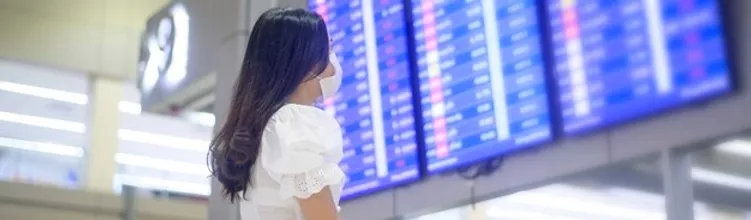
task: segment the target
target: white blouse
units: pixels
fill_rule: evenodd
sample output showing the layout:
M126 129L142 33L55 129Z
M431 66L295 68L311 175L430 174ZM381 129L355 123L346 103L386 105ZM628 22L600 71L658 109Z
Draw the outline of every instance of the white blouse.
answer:
M336 120L324 111L314 107L294 104L287 104L277 111L268 123L264 130L259 158L252 171L252 184L247 193L247 200L241 200L240 205L242 220L303 220L299 207L295 198L307 198L328 186L332 192L334 204L338 205L341 192L346 177L338 165L343 155L342 132Z

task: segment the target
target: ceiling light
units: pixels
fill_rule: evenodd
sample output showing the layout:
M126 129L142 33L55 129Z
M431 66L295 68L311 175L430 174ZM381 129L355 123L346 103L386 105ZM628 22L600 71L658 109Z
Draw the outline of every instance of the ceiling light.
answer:
M209 127L213 127L215 123L215 118L214 114L205 112L185 112L183 115L185 118L194 123Z
M692 178L697 181L702 182L735 188L748 191L751 191L751 179L725 173L718 172L698 167L693 167L691 171Z
M736 139L719 144L715 149L719 151L731 154L734 154L747 157L751 157L751 144L749 141Z
M141 105L137 103L124 101L122 101L118 103L118 105L119 111L130 114L132 114L136 115L141 113L142 109L141 110Z
M6 112L0 112L0 121L3 121L13 123L22 124L52 129L72 132L77 133L86 133L86 127L83 123L63 120L41 117L26 115L18 114Z
M201 152L206 152L210 143L211 142L194 139L178 137L124 129L120 129L118 132L119 139L139 143L143 143L174 148L179 149L196 151ZM52 129L72 132L77 133L86 133L86 127L83 123L63 120L40 117L4 112L0 112L0 121L22 124Z
M206 176L210 175L206 166L202 164L183 162L165 159L153 158L154 157L122 153L117 153L114 158L118 164L143 167L160 170L199 175ZM0 147L4 147L51 154L62 156L74 157L81 158L84 154L84 149L80 147L58 144L24 140L10 138L0 137Z
M0 137L0 146L18 149L37 152L48 153L62 156L77 157L82 157L84 153L83 149L79 147L57 144L31 141L8 138Z
M86 104L88 99L86 95L78 93L64 91L45 88L32 86L10 82L0 81L0 90L27 95L71 103L82 105Z
M86 105L88 102L88 96L85 94L78 93L33 86L3 81L0 81L0 90L14 93L27 95L69 103L80 105ZM141 114L141 105L133 102L121 101L118 107L121 112L132 114Z

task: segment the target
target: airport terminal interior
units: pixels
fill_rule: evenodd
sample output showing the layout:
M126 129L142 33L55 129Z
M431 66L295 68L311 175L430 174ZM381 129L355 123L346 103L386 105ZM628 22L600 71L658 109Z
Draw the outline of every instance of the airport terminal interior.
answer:
M210 174L206 157L212 137L226 120L232 93L254 23L263 12L274 7L305 8L320 15L327 24L332 51L341 62L343 82L337 95L320 100L315 106L332 115L342 127L344 159L338 164L348 178L341 195L340 220L751 220L751 91L751 33L751 0L202 0L0 0L0 219L15 220L248 220L221 193L221 186Z

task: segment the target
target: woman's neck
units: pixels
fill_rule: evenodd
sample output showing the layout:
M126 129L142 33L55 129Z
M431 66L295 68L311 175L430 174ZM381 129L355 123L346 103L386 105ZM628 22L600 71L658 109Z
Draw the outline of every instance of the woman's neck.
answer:
M294 92L290 96L288 99L288 102L301 105L313 106L316 100L320 97L321 91L317 87L318 82L311 81L307 81L298 86Z
M300 105L313 106L317 97L306 97L305 95L301 94L293 94L293 95L289 97L288 102L291 103Z

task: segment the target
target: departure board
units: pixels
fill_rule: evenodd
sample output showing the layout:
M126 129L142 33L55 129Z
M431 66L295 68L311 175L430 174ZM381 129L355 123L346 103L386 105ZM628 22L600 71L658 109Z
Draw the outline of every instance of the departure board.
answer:
M322 101L324 109L333 114L341 125L344 135L344 158L340 165L348 177L343 193L343 199L351 198L362 194L419 179L419 166L409 68L406 25L404 15L404 4L398 0L311 0L310 7L324 17L327 23L332 41L333 52L337 54L342 62L343 72L342 87L336 97Z
M540 35L535 0L411 0L420 94L425 142L427 172L434 173L469 164L547 141L552 138Z
M723 34L723 27L719 14L720 7L715 0L545 0L549 15L556 79L559 90L560 110L564 134L573 135L643 116L693 101L707 98L730 91L732 86Z

